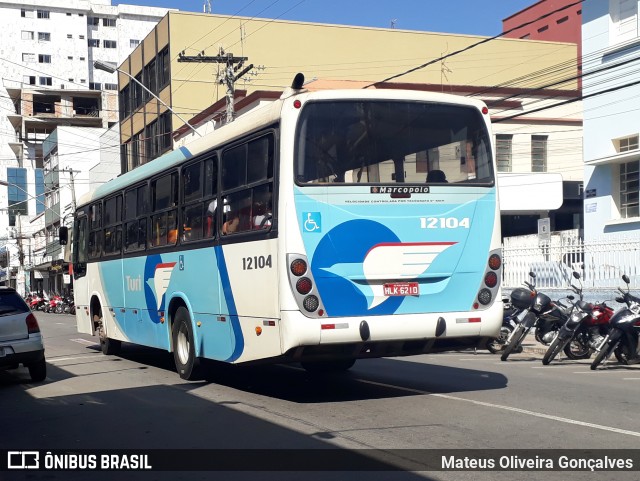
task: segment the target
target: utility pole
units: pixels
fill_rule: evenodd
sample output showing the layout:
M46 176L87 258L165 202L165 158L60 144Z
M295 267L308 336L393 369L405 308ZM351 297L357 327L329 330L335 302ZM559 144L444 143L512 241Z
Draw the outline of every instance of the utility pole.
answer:
M67 168L65 168L61 169L65 172L68 172L70 175L70 182L72 198L72 209L74 213L76 209L76 197L75 193L74 176L75 173L79 173L82 171L74 170L70 167Z
M225 64L224 74L219 80L219 84L226 84L227 89L226 96L226 123L233 122L235 115L234 104L235 84L239 79L253 68L253 63L242 69L242 68L248 57L236 57L231 53L226 53L221 48L218 56L205 56L203 52L196 56L185 56L184 53L179 54L178 62L207 63L212 63Z

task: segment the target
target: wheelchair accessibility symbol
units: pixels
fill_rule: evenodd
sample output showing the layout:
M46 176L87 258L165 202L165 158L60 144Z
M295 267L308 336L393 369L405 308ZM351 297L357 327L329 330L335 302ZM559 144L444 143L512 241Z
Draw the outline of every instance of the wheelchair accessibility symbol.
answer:
M308 212L303 214L303 219L304 223L303 224L305 232L321 232L321 216L320 212Z

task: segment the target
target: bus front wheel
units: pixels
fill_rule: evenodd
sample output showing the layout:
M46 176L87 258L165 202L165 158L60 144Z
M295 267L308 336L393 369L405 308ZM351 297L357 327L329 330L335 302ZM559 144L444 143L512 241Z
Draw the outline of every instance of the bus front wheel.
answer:
M174 359L177 371L181 378L187 380L192 380L197 378L199 369L199 361L195 355L195 347L193 331L190 317L188 311L185 307L179 307L176 312L172 330L173 347Z
M93 316L94 322L98 327L98 333L100 344L101 352L105 355L114 355L118 354L121 348L121 341L114 339L108 337L104 327L103 319L100 311L99 313Z

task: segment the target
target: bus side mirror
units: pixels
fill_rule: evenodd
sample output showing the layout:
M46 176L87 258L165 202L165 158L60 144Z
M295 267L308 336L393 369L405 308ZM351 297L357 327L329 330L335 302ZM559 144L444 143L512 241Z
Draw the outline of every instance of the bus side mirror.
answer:
M62 225L59 229L59 244L62 245L67 245L68 241L68 227Z

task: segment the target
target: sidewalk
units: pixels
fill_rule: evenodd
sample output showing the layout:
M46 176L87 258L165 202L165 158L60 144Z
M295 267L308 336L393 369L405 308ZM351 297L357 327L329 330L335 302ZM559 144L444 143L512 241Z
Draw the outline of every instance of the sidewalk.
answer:
M523 353L533 354L537 354L543 356L546 352L549 346L540 343L536 340L534 334L529 334L525 339L522 344L523 349Z

